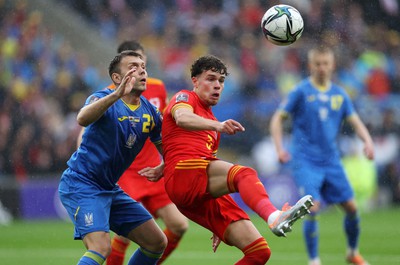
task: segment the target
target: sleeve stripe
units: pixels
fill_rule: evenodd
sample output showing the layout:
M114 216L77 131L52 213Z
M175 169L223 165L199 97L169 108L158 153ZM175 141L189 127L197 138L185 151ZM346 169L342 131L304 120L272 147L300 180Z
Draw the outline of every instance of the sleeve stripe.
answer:
M186 103L179 103L175 105L174 105L171 110L172 117L173 115L174 117L174 112L179 108L187 108L192 110L193 112L193 107L190 105Z

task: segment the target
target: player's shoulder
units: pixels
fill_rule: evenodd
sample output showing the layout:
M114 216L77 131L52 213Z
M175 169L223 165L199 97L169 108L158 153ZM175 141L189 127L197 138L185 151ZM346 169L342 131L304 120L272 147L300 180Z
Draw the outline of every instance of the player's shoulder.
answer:
M188 102L190 98L196 97L196 93L194 91L184 90L179 90L174 96L176 102Z
M336 83L332 82L331 85L331 89L335 89L333 90L339 91L343 93L347 93L345 89L343 89L345 88Z
M105 87L105 88L98 90L92 93L92 96L98 96L102 97L110 94L113 92L113 89L108 88L110 87Z
M154 105L150 103L150 102L145 96L141 95L140 98L142 104L152 106Z
M306 90L311 88L312 87L311 80L308 78L302 80L296 85L295 89L300 90Z

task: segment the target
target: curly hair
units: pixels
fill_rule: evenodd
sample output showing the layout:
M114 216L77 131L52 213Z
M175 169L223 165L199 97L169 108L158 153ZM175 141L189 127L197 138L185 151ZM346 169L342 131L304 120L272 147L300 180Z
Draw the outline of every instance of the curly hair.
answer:
M192 64L191 69L191 77L194 77L199 75L206 71L210 70L214 72L217 72L223 75L229 75L228 71L227 70L227 66L217 57L213 55L208 55L200 57Z

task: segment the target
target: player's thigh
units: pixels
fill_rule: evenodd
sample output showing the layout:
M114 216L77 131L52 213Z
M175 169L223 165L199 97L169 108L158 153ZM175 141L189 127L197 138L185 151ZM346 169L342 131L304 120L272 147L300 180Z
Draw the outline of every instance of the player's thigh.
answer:
M196 205L192 205L185 208L178 208L183 214L194 222L213 232L215 234L223 241L228 244L230 244L225 237L227 228L233 223L242 220L251 220L247 214L244 210L240 208L230 195L226 195L216 198L210 198L200 201L200 200L196 202Z
M130 231L127 237L131 240L136 243L140 246L148 250L157 252L162 251L165 247L167 243L167 239L164 233L153 219L149 219L149 220L141 224Z
M181 235L187 230L188 226L188 221L186 217L178 210L175 204L171 203L157 210L157 216L159 216L162 220L167 228L172 232L177 235Z
M109 232L109 223L110 209L112 202L113 192L109 191L101 191L92 185L80 181L80 179L71 176L68 182L64 182L59 191L60 197L75 227L74 239L81 239L89 233L101 231Z
M159 185L159 182L154 183L155 185L142 186L144 187L142 188L147 190L147 194L142 196L140 201L147 210L156 218L160 217L159 214L159 209L161 209L170 204L172 204L172 202L165 190L164 184L163 180L162 186Z
M151 215L141 204L134 200L119 188L115 191L111 207L109 224L110 222L110 229L119 235L127 237L130 231L151 219L153 219Z
M108 255L111 250L110 234L107 232L100 231L98 232L93 232L89 233L83 238L83 242L85 245L87 249L94 250L100 253L104 256L108 256Z
M227 176L230 169L233 165L233 164L225 161L219 160L212 160L209 164L207 169L208 179L208 184L207 189L214 197L218 197L225 194L229 194L230 192L228 188L227 181Z
M353 196L354 196L352 188L345 171L343 167L339 163L330 166L326 168L326 175L327 173L325 184L323 188L323 195L326 202L335 204L340 203L346 202L352 200Z
M296 160L291 162L293 178L297 187L299 191L300 196L309 195L313 196L314 200L319 201L321 200L321 190L324 183L325 175L324 169L305 160Z
M227 228L225 234L226 241L230 244L237 247L242 250L243 249L250 244L263 236L260 233L254 225L250 220L238 220L240 221L232 222Z

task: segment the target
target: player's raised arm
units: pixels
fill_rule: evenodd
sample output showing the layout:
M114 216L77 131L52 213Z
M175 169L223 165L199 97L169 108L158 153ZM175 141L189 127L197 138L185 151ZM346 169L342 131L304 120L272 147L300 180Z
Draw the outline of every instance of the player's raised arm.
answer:
M192 109L185 107L177 108L174 112L174 118L178 126L184 129L189 130L213 130L218 132L225 133L231 135L245 130L245 128L238 122L234 120L230 119L223 122L218 121L204 118L194 113Z

